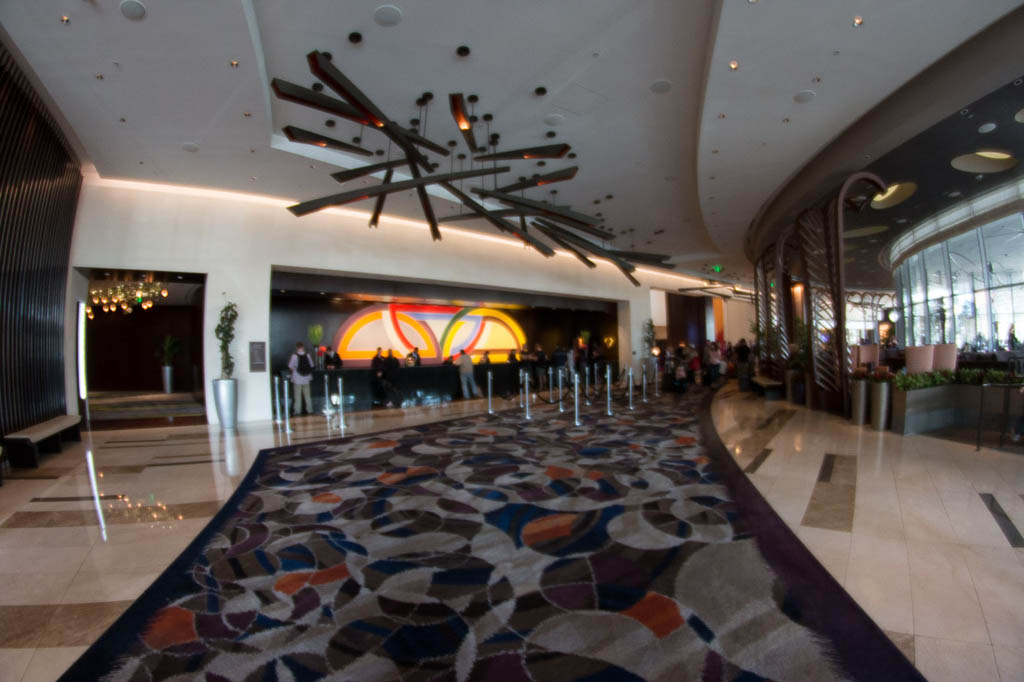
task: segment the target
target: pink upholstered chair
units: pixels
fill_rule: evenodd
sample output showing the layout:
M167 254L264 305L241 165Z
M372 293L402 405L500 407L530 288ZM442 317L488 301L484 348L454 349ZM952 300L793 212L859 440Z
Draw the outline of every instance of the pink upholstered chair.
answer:
M955 344L948 343L946 344L938 344L934 346L934 353L932 370L950 370L955 371L957 366L957 348Z
M908 374L915 374L933 371L935 345L925 345L923 346L907 346L905 350L906 370Z
M880 346L876 344L862 344L857 347L857 365L868 365L872 367L879 365L880 351Z

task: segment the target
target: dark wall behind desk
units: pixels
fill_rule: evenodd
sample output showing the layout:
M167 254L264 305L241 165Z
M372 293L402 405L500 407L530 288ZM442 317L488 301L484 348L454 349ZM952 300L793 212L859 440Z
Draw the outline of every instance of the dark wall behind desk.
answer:
M271 298L270 337L270 359L272 371L279 371L285 368L298 340L309 346L308 328L317 323L323 326L323 339L320 345L330 345L335 334L349 316L376 302L324 299L314 295L286 295L274 294ZM582 332L589 332L594 341L610 336L617 345L617 321L613 303L604 310L579 310L544 308L501 309L517 321L526 335L530 349L539 341L550 354L558 344L567 345ZM497 362L505 357L494 357ZM613 345L612 356L616 352Z

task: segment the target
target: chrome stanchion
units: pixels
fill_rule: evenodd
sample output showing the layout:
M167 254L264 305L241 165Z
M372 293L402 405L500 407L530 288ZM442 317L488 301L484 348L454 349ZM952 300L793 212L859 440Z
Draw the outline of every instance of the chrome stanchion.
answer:
M518 377L519 389L519 407L522 408L524 407L524 378L525 372L523 369L519 369Z
M647 394L647 383L646 362L642 367L642 403L648 403Z
M605 385L606 387L606 412L607 416L613 416L612 405L612 390L611 373L612 369L610 363L606 367Z
M292 429L290 423L290 408L289 404L290 400L289 382L285 382L284 387L284 393L285 401L284 405L285 427L285 433L292 433Z
M553 404L554 400L554 394L553 371L553 366L549 365L547 369L548 369L548 376L549 398L548 402Z
M633 412L635 409L633 402L633 371L632 366L630 366L627 373L628 389L628 409Z
M657 359L652 364L654 365L654 369L653 373L654 377L654 395L656 399L659 397L659 389L660 379L658 375L658 370Z
M487 408L488 414L495 414L492 406L492 397L493 375L493 371L487 370Z
M325 415L330 415L332 411L330 402L329 387L329 378L326 372L324 373L323 379L325 398L325 403L323 411Z
M578 427L581 426L579 415L579 377L578 373L574 373L573 377L574 381L574 425Z
M587 406L591 406L590 395L590 366L586 364L584 373L585 383L585 389L584 393L585 403Z
M338 407L339 427L342 429L346 428L343 409L344 400L343 383L343 379L340 375L338 378L338 398L339 402Z
M563 413L565 410L563 403L563 386L564 368L559 368L558 375L558 409L559 413Z
M280 397L280 376L276 375L273 377L274 391L275 413L275 417L274 424L282 424Z
M526 394L525 409L525 413L524 417L526 421L532 420L530 409L530 395L529 376L528 372L524 374L525 381L524 383Z

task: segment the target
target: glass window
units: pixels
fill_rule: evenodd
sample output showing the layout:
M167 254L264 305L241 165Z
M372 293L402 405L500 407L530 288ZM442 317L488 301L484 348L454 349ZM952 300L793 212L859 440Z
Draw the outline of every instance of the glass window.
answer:
M909 273L911 301L916 304L925 301L925 284L922 278L921 261L921 254L916 254L906 261L906 266Z
M990 283L993 287L1024 282L1024 215L1016 214L985 225L982 229L990 277ZM1005 339L1000 331L999 336ZM996 317L995 309L992 316Z
M928 338L928 321L925 312L925 303L915 303L913 306L913 320L912 325L913 333L911 339L908 339L908 345L925 345L929 343Z
M985 290L976 292L974 297L976 316L977 317L975 338L972 344L976 350L989 350L991 347L991 328L987 296Z
M954 308L956 335L955 341L958 347L963 349L965 345L972 348L976 345L976 339L978 332L974 299L974 294L958 294L954 299Z
M1008 330L1006 346L1010 350L1024 350L1022 343L1024 339L1024 285L1017 285L1012 288L1013 309L1014 315L1012 329Z
M976 230L971 230L948 241L951 275L954 292L958 294L973 294L976 290L985 288L978 237Z

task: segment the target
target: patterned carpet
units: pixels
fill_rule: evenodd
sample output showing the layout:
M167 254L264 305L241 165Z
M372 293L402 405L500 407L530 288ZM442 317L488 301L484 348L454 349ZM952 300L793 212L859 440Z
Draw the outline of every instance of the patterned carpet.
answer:
M693 393L608 417L591 410L581 428L547 407L525 425L519 412L459 419L375 435L265 451L233 499L190 548L62 678L128 680L491 680L503 682L562 680L760 680L920 679L914 669L797 542L776 517L748 524L749 512L735 503L736 469L706 422L707 396ZM753 530L768 523L790 566L802 574L791 580L768 564Z

